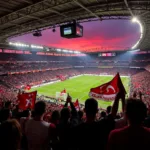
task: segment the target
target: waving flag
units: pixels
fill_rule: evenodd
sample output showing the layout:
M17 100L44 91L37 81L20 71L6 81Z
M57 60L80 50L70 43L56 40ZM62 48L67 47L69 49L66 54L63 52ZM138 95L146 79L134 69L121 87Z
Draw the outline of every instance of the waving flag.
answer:
M80 108L80 107L78 99L74 102L75 109L76 108L78 111Z
M61 94L66 93L66 89L65 89L61 91Z
M27 108L33 109L35 104L36 99L37 91L34 91L34 92L19 94L18 96L19 108L23 110L29 109Z
M101 85L97 87L93 88L90 89L89 96L97 99L112 100L114 100L116 95L118 92L122 92L122 93L126 94L126 91L122 83L119 73L116 74L116 75L111 81Z
M65 81L66 79L66 77L62 75L57 75L56 77L62 81Z
M28 84L25 88L25 90L30 90L31 88L30 84L29 86Z

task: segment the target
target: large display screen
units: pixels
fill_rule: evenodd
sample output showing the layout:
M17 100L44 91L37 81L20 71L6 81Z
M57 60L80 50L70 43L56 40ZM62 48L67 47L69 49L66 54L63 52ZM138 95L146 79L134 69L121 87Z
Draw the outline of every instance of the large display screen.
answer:
M101 57L109 57L116 56L116 53L114 52L110 52L106 53L99 53L98 56Z
M60 26L60 29L61 37L68 38L76 38L84 36L83 35L83 26L82 26L79 24L75 22L73 23Z
M78 26L76 26L76 34L80 36L84 35L83 34L83 29Z
M68 28L64 28L64 35L68 35L72 34L72 28L70 27L66 27Z

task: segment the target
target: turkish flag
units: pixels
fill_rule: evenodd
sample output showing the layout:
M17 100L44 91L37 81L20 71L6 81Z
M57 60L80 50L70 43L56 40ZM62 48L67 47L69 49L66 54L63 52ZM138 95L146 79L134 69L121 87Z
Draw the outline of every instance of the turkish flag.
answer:
M89 96L97 99L112 100L114 100L116 96L116 95L118 92L122 92L122 93L126 94L126 91L122 83L119 73L116 74L116 75L111 81L101 85L97 87L93 88L90 89Z
M29 109L27 108L33 109L35 104L36 99L37 91L34 91L34 92L19 94L18 95L18 100L19 104L18 104L20 109L24 110Z
M74 102L75 109L76 108L78 111L80 108L80 107L78 99Z

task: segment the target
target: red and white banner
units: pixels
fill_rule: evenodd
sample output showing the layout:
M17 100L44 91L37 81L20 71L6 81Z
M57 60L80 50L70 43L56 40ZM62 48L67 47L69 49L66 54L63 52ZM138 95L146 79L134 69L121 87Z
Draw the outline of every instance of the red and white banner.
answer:
M35 91L33 92L20 94L18 95L19 109L25 110L29 108L32 109L34 108L35 103L36 99L37 91Z
M121 80L119 73L116 74L116 75L111 81L101 85L97 87L93 88L90 89L89 96L97 99L102 99L110 101L110 100L114 100L116 96L116 95L118 92L122 92L126 94L126 92Z

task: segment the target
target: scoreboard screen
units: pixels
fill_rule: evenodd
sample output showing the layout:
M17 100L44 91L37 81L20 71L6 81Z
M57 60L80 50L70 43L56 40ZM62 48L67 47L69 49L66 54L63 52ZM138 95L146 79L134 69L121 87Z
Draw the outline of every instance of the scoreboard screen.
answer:
M105 53L99 53L98 56L101 57L109 57L116 56L116 53L114 52L109 52Z

